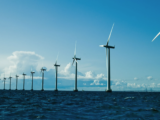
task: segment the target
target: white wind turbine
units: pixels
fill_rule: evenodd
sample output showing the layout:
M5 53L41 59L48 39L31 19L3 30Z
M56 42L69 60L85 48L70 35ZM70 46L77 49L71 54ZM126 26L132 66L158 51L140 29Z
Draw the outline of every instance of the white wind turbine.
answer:
M81 60L81 58L77 58L76 55L76 45L75 43L75 48L74 57L72 58L73 60L72 66L75 60L76 61L75 72L75 87L74 91L78 91L77 86L77 62L78 64L77 60Z
M31 91L33 91L33 74L36 72L32 71L32 67L31 70L32 80Z
M107 88L107 92L112 92L112 91L110 87L110 48L113 48L114 50L115 46L110 46L108 45L111 35L114 25L113 23L113 25L110 32L106 45L100 45L100 47L105 47L106 49L106 67L107 65L107 52L108 52L108 77L107 75L108 79ZM108 50L108 51L107 51L107 50Z
M58 67L59 67L61 66L57 64L58 56L57 54L57 58L55 64L54 64L56 72L56 83L55 87L56 85L55 91L58 91L57 86L57 79Z
M17 89L18 81L18 77L19 77L16 73L16 91Z
M23 73L22 76L23 74L23 90L25 90L25 75L27 75Z
M11 75L11 73L9 78L10 80L10 86L9 90L11 90L11 77L12 79Z
M42 87L41 91L44 91L44 71L46 71L45 67L44 69L43 66L43 62L42 64L41 72L42 74Z
M4 75L4 91L5 89L5 80L6 82L5 73Z

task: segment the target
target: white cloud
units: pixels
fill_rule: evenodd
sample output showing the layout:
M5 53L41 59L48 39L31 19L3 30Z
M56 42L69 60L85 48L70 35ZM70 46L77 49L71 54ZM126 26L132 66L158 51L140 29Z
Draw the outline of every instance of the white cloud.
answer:
M64 69L65 70L61 70L59 74L64 78L68 79L72 79L74 76L74 69L72 65L70 64L72 63L68 63Z
M74 66L72 67L71 63L68 63L64 69L65 70L60 71L59 75L60 73L59 78L61 78L70 80L74 80L75 78L75 70ZM82 72L77 73L78 75L77 74L78 79L82 79L87 81L93 79L91 80L98 79L96 80L103 79L104 79L104 74L100 73L102 74L97 74L97 75L91 71L88 71L84 74L80 73Z
M149 87L153 87L152 88L156 87L156 84L155 83L151 83Z
M127 87L138 88L142 87L141 86L140 84L132 83L127 83Z
M135 76L134 80L138 80L137 76L136 78Z
M4 73L9 76L11 72L12 76L14 74L22 74L24 72L28 72L32 69L31 68L34 70L36 70L39 62L40 62L40 60L44 59L43 57L39 55L34 52L26 51L16 51L12 53L12 55L7 58L11 64L10 66L4 68Z
M152 76L148 76L147 78L148 80L152 80L154 78Z
M90 71L89 71L85 73L85 77L87 78L91 78L92 80L93 76L93 73Z
M96 78L99 79L103 78L104 76L104 74L100 73L102 74L97 74Z
M128 84L124 81L114 81L113 85L114 84L116 86L126 86Z
M104 84L99 82L101 81L97 80L94 80L93 83L89 84L92 85L102 85Z
M33 76L33 79L40 79L41 81L42 77L43 76ZM25 76L25 79L32 79L31 76ZM22 77L21 79L23 79ZM46 79L45 77L44 79Z

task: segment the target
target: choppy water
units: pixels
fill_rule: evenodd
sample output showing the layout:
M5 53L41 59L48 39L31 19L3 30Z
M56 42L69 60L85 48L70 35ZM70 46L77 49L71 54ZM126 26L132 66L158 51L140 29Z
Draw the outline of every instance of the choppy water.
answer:
M151 92L142 93L136 92L114 92L110 93L102 92L75 92L61 91L57 92L51 91L10 91L6 90L6 91L0 90L0 119L10 120L19 119L76 119L96 119L94 120L101 119L160 119L160 93L156 92L157 93Z

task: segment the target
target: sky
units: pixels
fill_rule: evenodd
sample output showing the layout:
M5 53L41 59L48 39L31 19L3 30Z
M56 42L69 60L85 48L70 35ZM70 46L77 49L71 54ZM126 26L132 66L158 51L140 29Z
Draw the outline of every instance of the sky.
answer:
M19 75L18 85L18 89L22 89L22 74L26 72L26 89L31 89L31 80L30 73L31 69L35 71L34 78L34 89L41 90L42 76L40 72L41 67L45 67L47 70L44 74L45 78L44 83L44 90L55 90L55 69L53 65L55 62L59 52L58 63L60 66L58 69L58 90L74 90L75 70L75 65L72 65L72 57L74 56L75 44L76 41L76 56L81 59L78 63L78 90L86 90L103 91L107 89L107 79L106 58L105 49L98 46L106 44L111 28L114 22L114 26L110 40L108 45L115 46L115 49L111 49L111 89L114 91L132 91L141 90L139 91L149 90L160 91L160 54L160 36L158 37L152 42L153 38L160 32L160 22L159 9L160 1L158 0L148 0L142 1L136 0L132 1L124 0L75 0L46 0L48 1L40 0L1 0L0 3L0 60L0 89L3 89L3 82L4 75L7 79L11 74L12 78L12 89L15 89L15 82L16 84L15 74ZM9 89L9 78L6 81L6 89Z

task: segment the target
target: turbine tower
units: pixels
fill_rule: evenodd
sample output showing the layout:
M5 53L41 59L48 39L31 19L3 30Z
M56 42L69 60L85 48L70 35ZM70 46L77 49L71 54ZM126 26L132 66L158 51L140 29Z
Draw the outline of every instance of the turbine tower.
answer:
M41 69L42 77L42 90L40 91L44 91L43 84L44 86L44 71L46 71L46 69L42 67Z
M1 80L1 79L0 78L0 80Z
M74 91L77 92L78 91L77 86L77 62L78 64L77 60L81 60L81 58L77 58L76 55L76 45L75 43L75 48L74 57L72 58L73 60L72 66L75 60L76 61L75 72L75 87Z
M31 91L33 91L33 74L36 72L32 71L32 70L31 68L32 81Z
M20 76L16 75L16 91L17 89L18 77Z
M56 86L55 91L58 91L57 86L57 79L58 67L59 67L61 66L57 64L58 55L55 63L56 64L54 64L56 72L56 81L55 88Z
M108 75L107 78L108 76L107 90L106 92L112 92L110 85L110 51L111 47L113 49L116 47L114 46L110 46L108 45L111 35L114 25L114 23L111 29L110 34L108 38L107 43L106 45L100 45L100 47L105 47L106 49L106 67L107 65L107 52L108 52ZM108 50L108 51L107 51L107 50Z
M25 90L25 75L27 75L23 73L22 76L23 74L23 90Z
M5 89L5 82L6 78L4 76L4 91Z
M11 74L9 78L10 80L10 86L9 90L11 90L11 77L12 79Z

